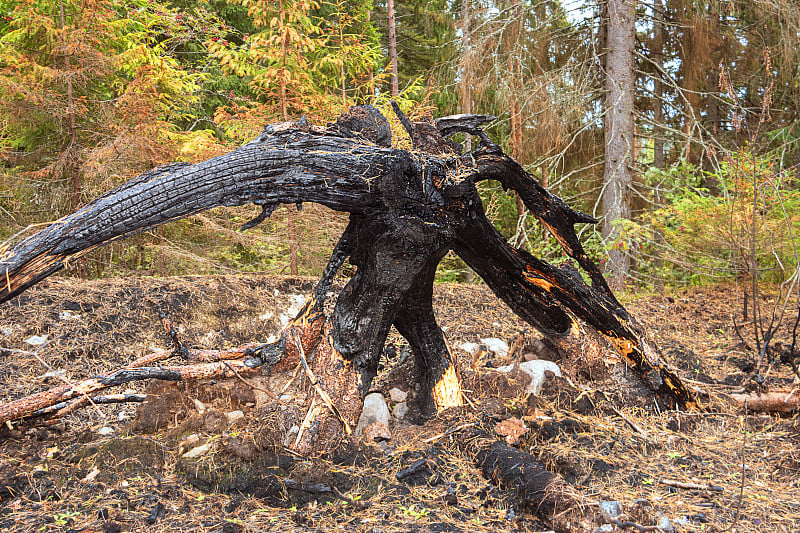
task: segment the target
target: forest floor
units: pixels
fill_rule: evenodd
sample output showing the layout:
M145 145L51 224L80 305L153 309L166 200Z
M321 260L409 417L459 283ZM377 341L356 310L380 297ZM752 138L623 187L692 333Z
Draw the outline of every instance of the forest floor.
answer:
M367 531L371 532L546 531L548 525L517 507L512 496L483 477L470 458L457 449L448 430L470 423L491 425L516 415L529 427L517 445L573 484L589 501L619 501L628 519L642 526L663 525L665 531L800 532L800 424L798 417L740 413L725 393L740 387L755 358L733 329L732 316L743 322L736 291L727 286L692 289L664 295L628 294L620 299L644 323L682 376L708 392L711 412L685 413L625 404L603 375L603 364L587 374L550 382L538 399L525 398L524 388L513 382L488 379L493 368L511 361L491 352L476 359L460 346L494 337L510 343L527 327L483 285L436 285L434 307L461 366L470 405L418 426L393 419L392 440L365 446L358 454L335 453L312 460L287 454L280 446L287 422L281 413L293 407L266 402L260 393L235 379L203 383L132 383L120 388L149 395L145 404L87 406L48 425L16 423L0 430L0 531L142 531ZM136 278L79 282L64 278L50 279L0 308L0 403L64 383L116 370L155 348L171 346L157 315L163 310L174 322L185 345L219 348L266 340L277 332L312 289L314 280L260 276ZM387 394L390 388L409 389L410 358L396 333L389 338L398 346L372 387ZM787 386L793 382L790 368L773 366L766 384ZM673 482L703 485L702 489L677 488ZM528 331L517 358L533 340ZM417 463L414 475L397 474ZM266 376L260 388L274 386Z

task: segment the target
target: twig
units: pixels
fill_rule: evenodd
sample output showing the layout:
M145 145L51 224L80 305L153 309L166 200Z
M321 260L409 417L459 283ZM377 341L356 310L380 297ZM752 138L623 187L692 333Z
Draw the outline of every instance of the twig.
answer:
M733 521L726 529L722 530L724 532L732 530L738 522L740 518L742 505L746 471L745 458L747 430L746 426L747 420L747 401L744 402L744 426L742 429L742 441L740 458L741 462L741 477L739 497L738 498L736 514Z
M278 393L278 397L281 397L291 385L296 378L299 370L303 363L299 361L295 368L291 377L287 382L282 388L280 392Z
M332 485L331 487L332 491L337 497L355 507L361 510L363 510L370 506L365 502L357 501L350 497L340 492L338 488Z
M32 352L31 355L50 372L68 386L74 390L78 390L77 385L56 371L45 361L39 356L38 352ZM88 403L91 404L102 418L107 417L92 400L92 399L87 392L80 392L80 397L72 402ZM45 345L49 343L49 340Z
M466 428L475 425L475 423L467 423L450 429L446 431L424 440L421 442L426 444L440 439L446 436Z
M659 532L663 533L665 530L658 526L645 526L629 521L622 521L616 518L613 518L608 521L612 524L622 528L626 528L628 527L633 528L642 533L651 532Z
M217 378L230 375L230 363L215 362L181 366L168 366L133 368L127 367L108 374L82 380L76 383L69 382L65 385L37 393L0 405L0 422L26 417L39 410L66 401L77 399L81 401L91 401L89 394L103 389L137 380L150 379L158 379L176 381ZM241 361L232 361L233 366L239 367L240 372L253 371Z
M267 389L258 386L251 383L244 378L226 361L221 361L234 375L237 378L250 388L263 392L269 396L273 400L280 404L284 404L286 402L281 401L273 392Z
M330 485L323 483L311 483L298 481L290 478L285 478L281 480L285 487L289 489L318 494L331 493L336 497L357 508L362 510L367 508L369 504L357 501L343 493L334 485Z
M682 482L674 480L662 479L660 483L671 487L684 489L689 490L701 490L718 492L722 492L725 490L722 487L714 485L706 484L702 484Z
M33 352L22 350L7 348L0 348L0 353L6 353L4 352L23 355L36 356L38 352Z
M310 427L313 421L316 417L320 410L316 405L316 396L313 396L312 399L311 404L299 428L299 430L293 446L297 446L301 439L306 428Z
M653 441L649 435L637 424L631 419L618 410L616 407L612 406L611 407L637 434L648 442L653 443Z
M101 405L102 404L129 403L142 403L146 398L146 394L112 394L92 397L91 401L95 404ZM83 397L66 402L64 402L39 410L26 418L29 419L52 415L61 416L65 414L64 410L71 407L78 400L83 400Z
M290 333L294 341L299 353L300 360L309 379L312 385L330 411L334 414L343 426L347 435L352 435L352 430L349 424L341 414L332 401L330 397L324 389L323 390L307 363L301 341L295 332L294 327L291 327Z

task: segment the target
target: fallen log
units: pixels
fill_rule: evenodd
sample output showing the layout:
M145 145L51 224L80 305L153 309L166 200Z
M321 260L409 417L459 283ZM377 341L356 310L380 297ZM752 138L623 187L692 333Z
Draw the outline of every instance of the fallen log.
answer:
M307 417L309 424L297 451L317 450L355 423L376 371L392 324L408 341L414 354L417 377L412 403L423 417L463 402L458 370L433 313L432 290L437 265L450 249L460 256L514 312L569 351L589 342L600 352L608 342L665 405L685 407L695 404L691 392L665 362L641 326L614 297L600 271L584 251L573 225L596 222L591 216L573 210L546 189L479 130L491 117L462 115L441 119L435 124L412 123L399 114L414 143L415 151L392 149L389 123L374 107L358 105L326 127L309 125L305 120L268 125L257 139L227 154L197 164L175 163L147 172L18 243L0 248L0 302L6 301L100 245L215 206L260 205L263 212L244 227L260 224L278 205L316 202L349 214L350 219L309 302L277 343L249 348L246 359L228 365L242 371L264 365L294 364L304 357L317 381ZM517 192L530 212L539 219L592 281L587 285L573 266L556 267L510 245L486 218L476 184L490 178ZM160 375L183 379L230 371L221 361L178 368L128 370L39 395L35 405L85 395L132 376ZM347 258L357 269L338 297L329 318L321 314L333 277ZM479 135L481 146L465 155L443 136L460 132ZM20 408L0 408L0 420L22 416ZM583 324L599 334L575 339ZM303 338L300 349L291 341L297 334Z
M791 414L800 411L800 391L796 388L791 390L776 390L760 392L742 393L730 394L731 398L737 403L741 411L770 412L776 413Z
M485 478L489 479L514 495L514 502L518 508L531 512L547 522L553 530L560 532L583 531L593 531L600 523L600 517L597 510L598 501L588 498L577 490L559 475L549 472L542 463L536 460L532 455L498 440L488 432L478 427L470 427L453 433L451 438L461 451L471 457Z

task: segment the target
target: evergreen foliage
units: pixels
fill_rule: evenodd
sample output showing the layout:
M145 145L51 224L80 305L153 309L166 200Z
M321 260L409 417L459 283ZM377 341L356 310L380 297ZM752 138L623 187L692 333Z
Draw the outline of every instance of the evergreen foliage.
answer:
M0 0L0 236L7 238L28 226L54 220L119 182L165 161L196 161L253 139L266 122L308 115L310 121L330 120L350 104L375 103L391 118L388 103L386 0L125 0ZM800 82L800 7L787 0L655 0L637 5L633 220L618 222L624 237L607 243L588 226L583 235L594 258L602 262L611 248L623 249L635 263L634 278L644 283L683 283L738 276L742 262L733 250L756 226L732 223L739 233L720 236L702 227L705 212L734 221L744 216L745 197L764 204L762 232L784 235L795 223L793 212L781 219L774 207L774 193L793 207L800 161ZM552 0L458 0L395 2L401 108L416 119L461 111L468 97L470 111L500 116L489 133L546 184L581 209L598 216L602 183L604 115L603 86L607 16L600 5ZM287 213L281 209L263 225L244 234L235 230L254 210L242 208L202 214L96 253L91 260L90 275L142 269L162 273L231 269L283 271L287 266ZM497 184L486 184L483 199L498 228L513 242L552 261L557 250L546 233ZM342 218L313 206L296 220L301 273L316 274L343 224ZM774 192L751 196L731 176L745 164ZM790 273L792 237L786 237L774 254ZM467 270L455 260L447 264L447 279L464 279ZM397 146L408 146L404 131L394 123ZM462 6L468 8L468 33L464 33ZM759 270L777 280L774 269L763 264Z

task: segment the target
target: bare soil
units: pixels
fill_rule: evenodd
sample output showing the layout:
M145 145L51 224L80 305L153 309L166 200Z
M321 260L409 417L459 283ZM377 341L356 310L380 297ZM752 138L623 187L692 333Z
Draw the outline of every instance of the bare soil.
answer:
M524 396L525 379L499 376L491 370L536 349L535 335L482 285L436 285L434 306L461 368L470 406L444 413L420 426L394 419L391 440L335 449L321 458L292 457L281 445L291 425L302 415L300 391L289 389L291 398L281 405L266 399L262 390L280 388L292 375L265 375L248 380L254 388L236 379L197 383L137 382L121 388L148 395L145 403L89 406L56 420L15 423L0 432L0 530L15 531L368 531L372 532L545 531L548 525L519 506L511 493L489 482L457 446L458 428L470 423L505 433L511 416L523 420L528 429L517 444L571 483L591 500L619 500L628 520L645 527L668 523L676 531L800 532L800 426L796 417L740 413L725 393L746 386L755 358L747 344L752 326L745 324L736 335L732 318L744 323L735 289L728 287L703 288L668 295L628 294L620 297L632 313L644 322L682 376L707 392L705 413L682 413L626 404L603 370L614 358L584 366L563 360L568 378L550 380L539 397ZM214 277L135 278L81 282L61 277L45 281L0 309L0 401L5 402L67 382L115 370L154 349L171 346L157 317L163 311L176 323L183 343L193 347L226 348L275 336L316 280L259 276ZM411 358L400 336L394 335L374 390L411 389ZM463 343L498 337L511 345L521 332L524 336L512 358L487 353L476 358L460 348ZM792 386L792 369L775 364L767 375L765 386ZM673 482L703 485L706 489L677 488ZM233 411L241 411L245 417L229 422ZM197 457L185 456L202 445Z

